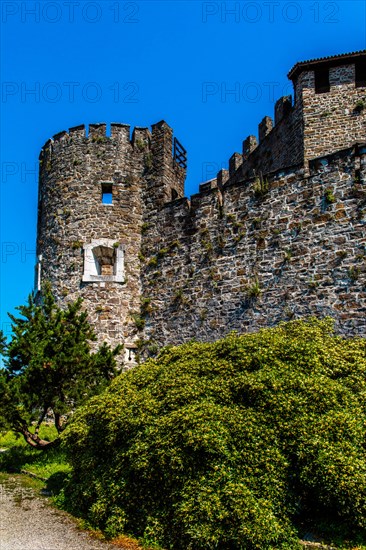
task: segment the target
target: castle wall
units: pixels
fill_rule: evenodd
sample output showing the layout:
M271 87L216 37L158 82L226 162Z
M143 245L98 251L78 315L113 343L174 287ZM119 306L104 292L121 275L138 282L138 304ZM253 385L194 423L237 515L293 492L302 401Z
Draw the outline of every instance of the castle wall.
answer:
M362 136L366 135L366 87L355 87L355 64L341 66L331 67L329 73L330 91L323 93L315 93L315 71L305 71L299 77L296 87L298 100L302 102L304 123L304 157L306 161L313 158L328 154L335 150L351 146Z
M172 154L173 133L165 122L154 125L152 135L147 128L135 128L130 139L130 126L122 124L112 124L110 137L106 135L106 124L91 124L87 137L85 127L81 126L59 133L46 143L40 156L39 199L37 241L37 253L40 258L38 283L50 282L56 298L61 305L81 297L98 339L98 343L105 341L112 345L125 343L124 364L134 364L134 351L140 335L139 319L141 290L140 255L145 211L155 210L171 199L173 191L178 197L183 195L185 171L175 163ZM103 192L109 194L108 202L103 202Z
M186 199L166 205L160 212L151 213L149 226L143 238L143 298L149 305L144 336L149 350L156 344L176 344L194 339L208 341L221 337L232 330L251 331L304 315L330 315L336 319L338 330L343 333L365 335L366 323L366 149L355 157L350 149L312 163L312 175L305 177L301 171L272 179L267 193L255 197L254 180L224 186L222 193L216 188L193 196L190 204Z
M230 182L240 181L261 174L266 174L291 167L303 165L307 168L308 161L314 158L332 153L336 150L352 146L360 136L366 136L366 86L356 86L355 63L323 69L329 72L330 91L317 94L315 82L315 70L302 71L294 83L295 101L292 106L291 96L281 98L276 102L274 122L270 117L264 117L258 128L259 142L254 136L250 136L243 143L243 150L241 154L236 153L229 164Z
M135 328L128 313L139 309L140 281L140 272L138 256L140 250L142 217L140 176L143 169L144 156L139 147L130 142L129 127L124 125L112 125L112 137L106 137L104 125L90 125L89 136L85 137L85 127L80 127L58 135L46 145L41 154L38 236L38 254L42 254L42 281L49 280L59 302L72 301L81 296L100 341L105 340L112 344L133 340ZM83 282L84 260L83 247L94 240L107 239L123 249L124 254L125 282ZM112 182L113 204L102 204L102 182Z
M240 181L261 174L266 174L297 165L303 164L303 124L301 106L300 102L295 106L291 106L291 97L281 98L276 104L274 126L271 117L265 117L259 127L258 133L260 138L259 144L248 151L247 144L244 140L243 147L242 163L238 169L230 175L231 182Z
M363 54L357 58L357 84L354 64L346 64L343 59L313 60L296 65L290 73L295 83L295 102L288 96L276 101L274 122L267 116L259 124L258 139L250 135L243 143L243 151L230 157L228 170L221 170L216 178L200 185L200 192L189 200L184 197L186 151L173 137L173 130L163 121L153 125L151 134L147 128L134 128L131 139L129 125L112 124L109 138L104 124L90 125L88 137L83 125L58 134L44 146L40 158L40 177L37 250L41 257L38 284L49 280L60 304L82 297L100 342L125 344L124 365L135 365L135 351L153 354L160 345L183 343L192 339L211 341L233 330L251 331L305 315L333 316L339 333L364 335L366 325L366 77L360 69ZM320 90L326 80L329 74L330 91ZM101 199L111 191L112 205Z

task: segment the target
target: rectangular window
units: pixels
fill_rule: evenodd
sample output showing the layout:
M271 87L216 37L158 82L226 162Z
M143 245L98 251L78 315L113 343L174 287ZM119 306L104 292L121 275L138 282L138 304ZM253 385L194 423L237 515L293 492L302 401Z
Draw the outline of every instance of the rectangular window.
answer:
M319 69L315 70L315 91L317 94L322 93L326 93L330 91L329 70L329 69L321 68L323 69Z
M124 246L111 239L99 239L93 240L89 243L83 245L84 253L84 270L82 280L84 282L118 282L125 283L124 266Z
M113 200L112 189L112 184L110 183L102 183L102 203L105 204L112 204Z
M366 61L364 60L360 60L356 62L355 67L355 83L356 87L366 87Z

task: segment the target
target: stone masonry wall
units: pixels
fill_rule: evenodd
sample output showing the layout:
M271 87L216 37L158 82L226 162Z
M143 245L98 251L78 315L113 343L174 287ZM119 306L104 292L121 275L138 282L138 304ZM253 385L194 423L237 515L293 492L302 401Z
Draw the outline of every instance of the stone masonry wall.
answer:
M113 125L111 138L106 137L104 125L90 125L89 136L85 137L85 127L79 127L58 135L45 146L41 155L38 236L38 253L42 255L42 281L49 280L59 302L72 301L81 296L101 342L105 340L112 344L122 341L133 341L135 328L128 313L139 309L140 277L138 254L140 249L142 216L140 195L141 189L138 179L142 170L143 158L139 148L130 143L129 127L124 125ZM84 265L83 245L97 239L113 239L124 248L125 258L126 283L82 283ZM101 204L101 182L113 182L113 204ZM136 133L134 144L138 138Z
M100 342L124 343L126 351L138 348L152 354L160 345L175 344L193 339L207 341L219 338L232 330L253 330L304 315L332 315L342 334L365 334L366 321L366 87L355 86L355 65L336 60L317 61L315 70L329 70L330 91L316 94L314 70L308 70L309 61L292 71L295 87L295 104L289 95L276 101L274 122L266 116L259 125L259 141L251 135L243 143L243 151L230 157L228 170L221 170L215 179L200 185L200 192L189 200L184 197L185 163L173 155L173 131L164 121L154 124L151 132L146 128L135 128L130 139L130 126L112 123L110 137L106 135L106 124L91 124L88 136L83 125L58 134L45 144L40 157L40 173L37 252L41 257L41 283L49 280L60 304L82 297ZM109 241L101 244L105 273L95 275L103 264L94 261L97 248L94 241ZM124 274L116 273L108 262L112 256L119 261L124 253ZM102 204L103 183L112 188L113 204ZM134 363L134 354L125 353L124 362Z
M124 343L126 348L133 349L140 336L138 329L141 289L140 256L144 211L161 206L171 198L173 188L178 196L182 196L185 171L174 163L172 155L172 130L165 122L154 125L152 135L147 128L135 128L130 140L130 126L122 124L111 124L111 137L106 136L106 124L90 124L88 137L83 125L58 134L43 147L40 157L39 200L37 243L37 254L42 256L41 265L41 284L48 280L60 304L82 297L84 306L95 329L99 343L106 341L112 345ZM84 282L86 256L85 247L93 241L107 239L114 249L123 249L125 280L118 283L110 280ZM112 185L112 204L103 204L102 199L102 184Z
M258 131L259 137L259 144L252 135L243 142L243 149L242 156L239 160L239 166L236 170L230 170L230 176L233 181L239 181L243 179L252 177L261 173L265 174L303 163L303 125L301 105L300 101L294 106L291 105L291 96L277 100L275 108L275 125L270 117L265 117L259 125Z
M358 149L349 149L313 163L311 176L304 176L303 171L273 178L267 191L261 196L254 194L254 180L224 186L222 193L217 189L210 189L192 197L191 204L186 198L177 201L152 214L142 242L143 280L143 298L148 307L144 311L146 323L144 337L148 349L154 350L156 345L185 342L193 339L208 341L221 337L232 330L251 331L286 320L310 314L334 316L339 331L344 334L365 334L366 324L366 147Z
M229 173L231 181L236 181L300 165L306 165L312 159L352 145L362 136L366 135L366 88L355 86L355 64L329 67L330 91L325 93L315 93L315 74L313 70L302 72L294 83L295 93L295 102L293 106L291 96L282 97L276 102L274 120L268 116L263 119L258 128L259 143L255 136L249 136L243 143L242 153L234 153L229 162Z
M366 136L366 87L355 87L355 64L343 66L331 67L329 71L330 91L325 93L315 93L314 71L303 72L300 76L297 83L297 94L303 105L304 131L304 158L307 160L327 154L335 150L351 146L362 136Z

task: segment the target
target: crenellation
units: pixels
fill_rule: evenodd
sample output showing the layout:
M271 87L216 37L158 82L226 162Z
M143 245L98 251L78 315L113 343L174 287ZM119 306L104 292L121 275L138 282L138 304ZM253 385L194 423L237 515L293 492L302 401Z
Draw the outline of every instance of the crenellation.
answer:
M56 133L58 134L53 135L52 140L54 142L62 141L63 139L64 138L69 136L68 132L64 130L63 131Z
M84 124L83 124L76 126L69 128L68 134L69 132L70 137L75 138L85 138L86 136L86 128Z
M111 123L111 138L116 141L125 144L130 143L130 125L126 124L118 123Z
M221 190L224 185L228 182L230 175L229 170L223 169L222 169L218 172L216 180L217 182L217 187Z
M230 176L234 174L237 170L243 163L243 156L239 153L235 153L230 157L229 162L229 174Z
M40 167L41 168L44 161L46 157L50 151L52 146L53 141L52 139L48 139L42 147L39 155Z
M96 124L89 124L88 136L92 141L94 140L98 140L98 138L105 138L106 136L106 124L104 123L98 123Z
M243 141L242 146L242 152L244 161L246 161L249 155L257 148L258 144L256 136L252 135L250 135Z
M362 260L357 259L364 250L365 238L361 223L355 231L355 215L357 200L353 197L342 203L342 196L348 196L353 187L352 175L356 161L350 148L329 156L324 167L310 177L300 170L274 179L276 186L270 185L267 197L253 203L251 187L253 182L246 185L232 183L224 188L222 209L213 192L193 195L191 212L187 213L187 223L173 226L160 216L159 224L171 227L168 238L161 234L159 247L168 249L169 241L177 237L185 244L181 256L191 258L185 268L180 262L180 271L171 271L177 260L168 255L160 260L157 275L143 274L147 281L155 283L147 287L152 298L164 288L164 299L150 324L148 336L159 342L182 342L195 338L210 340L231 330L251 330L286 319L289 298L296 317L311 314L329 314L338 319L342 332L352 334L363 332L366 327L366 318L358 313L366 311L365 300L359 301L360 290L365 282L365 272ZM245 294L257 277L261 283L261 296L252 302L246 302ZM322 212L321 207L325 190L334 189L337 203L327 205L328 212ZM360 269L359 279L350 284L349 273L353 263ZM189 292L183 294L184 306L177 307L176 291L187 288L187 280ZM349 297L340 302L338 289L347 284ZM340 267L338 255L343 256L343 242L347 242L347 259ZM358 316L353 316L353 303L357 303ZM337 315L342 302L343 317ZM174 285L166 286L166 280L174 281ZM238 262L234 272L232 262ZM346 241L340 239L345 235L349 235ZM290 296L284 302L282 295ZM289 198L284 204L283 196ZM334 271L333 264L337 266L338 271ZM189 271L193 264L194 272Z
M150 149L151 145L151 135L150 130L146 127L135 127L133 130L131 142L132 146L139 152L141 152L146 149Z
M259 142L260 144L268 134L272 131L273 127L273 121L271 117L267 116L265 116L258 126L258 130Z
M288 96L283 96L276 101L275 106L275 125L276 125L284 118L289 115L292 109L292 96L290 95L286 95Z
M215 178L200 184L199 188L199 192L200 194L209 191L218 187L218 182L216 178Z
M252 135L244 139L242 152L231 155L228 170L220 170L215 178L202 183L197 194L188 199L184 195L187 156L184 148L174 137L172 129L164 120L152 125L152 129L135 127L130 138L130 125L111 123L111 138L106 138L106 124L90 124L88 138L83 124L57 134L43 146L40 156L40 171L37 254L42 256L41 281L49 280L60 303L65 303L81 296L100 341L125 344L129 356L124 368L132 367L137 347L142 357L152 347L181 343L194 339L208 342L233 330L248 331L305 315L332 315L341 334L364 334L366 327L366 87L356 83L355 65L366 59L366 52L299 63L288 73L294 84L295 99L285 95L275 103L274 121L266 116L259 126L259 141Z

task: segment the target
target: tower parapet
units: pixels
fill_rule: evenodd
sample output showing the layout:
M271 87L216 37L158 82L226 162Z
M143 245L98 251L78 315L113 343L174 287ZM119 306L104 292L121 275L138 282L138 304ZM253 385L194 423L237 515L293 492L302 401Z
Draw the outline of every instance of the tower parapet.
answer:
M228 160L231 180L236 181L297 166L303 166L308 173L309 159L330 154L338 150L351 146L366 135L366 50L358 52L297 63L287 75L294 85L294 103L290 95L279 98L275 104L274 121L268 116L264 117L258 128L259 144L254 136L250 136L243 141L243 162L236 160L233 165L233 156Z
M159 175L158 177L150 178L150 189L153 189L155 196L155 204L161 206L166 203L184 196L184 183L186 170L177 161L172 155L173 147L173 131L164 120L152 125L152 134L151 149L154 169L154 173Z
M358 52L313 60L297 63L291 70L288 76L293 81L295 92L295 104L301 105L304 132L303 157L305 162L314 157L330 154L338 149L352 146L360 136L366 136L366 50Z

